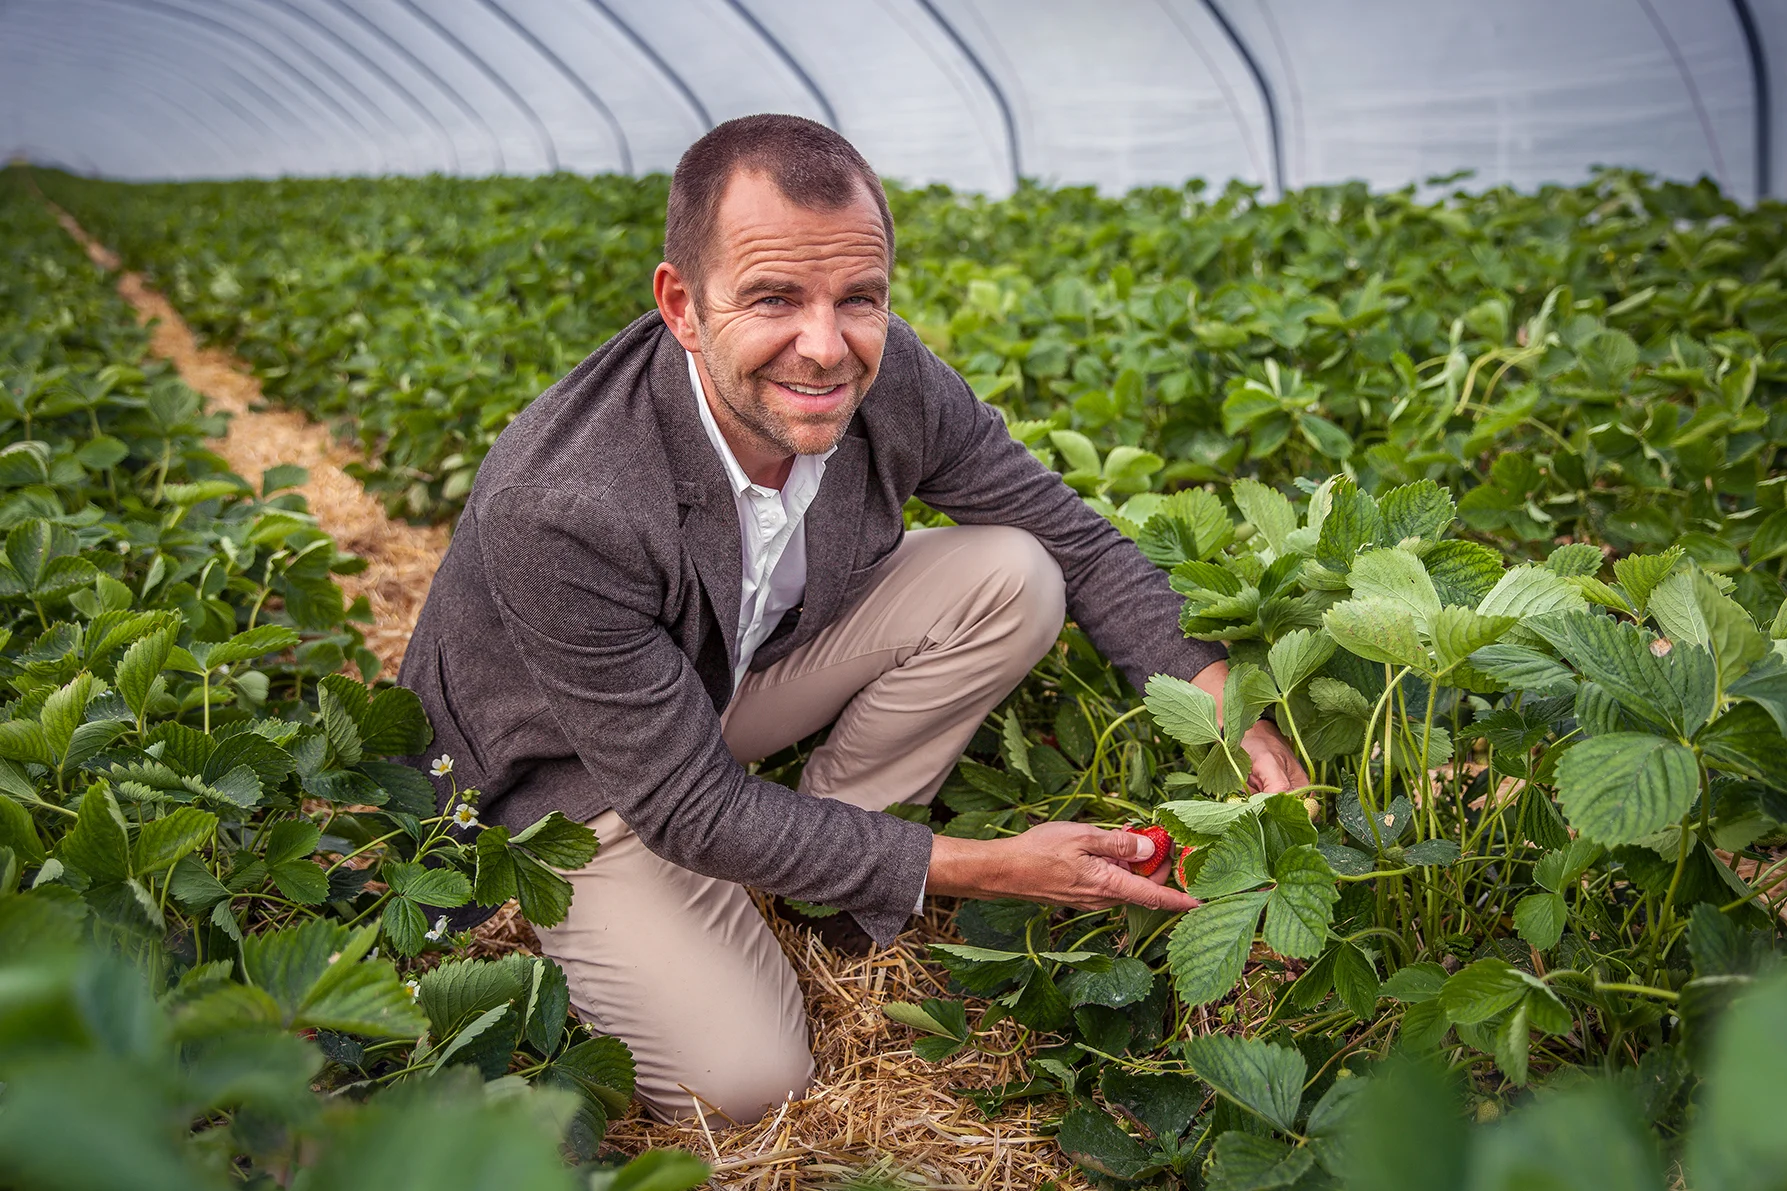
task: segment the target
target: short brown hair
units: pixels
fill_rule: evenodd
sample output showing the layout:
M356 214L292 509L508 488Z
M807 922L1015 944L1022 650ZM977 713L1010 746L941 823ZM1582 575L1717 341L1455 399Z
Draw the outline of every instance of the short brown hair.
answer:
M699 304L704 273L712 251L719 206L728 183L740 170L765 174L787 200L810 210L835 211L855 202L865 186L878 208L886 238L889 270L894 262L894 225L881 180L860 153L840 133L811 120L787 114L758 114L736 118L717 125L684 151L673 174L667 206L664 259L677 269Z

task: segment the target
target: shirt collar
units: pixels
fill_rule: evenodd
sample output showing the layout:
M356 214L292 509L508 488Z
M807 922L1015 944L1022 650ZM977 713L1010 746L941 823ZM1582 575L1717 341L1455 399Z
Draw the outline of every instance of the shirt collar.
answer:
M735 496L755 486L739 463L715 418L708 402L704 395L699 371L693 354L685 350L692 392L704 430L720 458ZM798 476L804 479L810 472L816 484L818 474L823 475L824 464L837 449L835 445L819 455L797 455L787 483L792 486Z

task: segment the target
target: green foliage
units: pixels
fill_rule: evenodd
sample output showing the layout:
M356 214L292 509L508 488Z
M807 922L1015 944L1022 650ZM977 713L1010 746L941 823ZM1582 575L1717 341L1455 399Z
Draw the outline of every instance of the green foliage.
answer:
M42 1038L14 1070L1 1070L0 1182L63 1186L219 1184L232 1153L279 1170L329 1136L316 1177L330 1183L415 1185L422 1172L454 1170L454 1185L484 1185L511 1161L524 1184L564 1185L556 1142L587 1158L633 1091L626 1047L570 1022L565 976L547 960L531 960L496 1018L442 1021L402 979L415 957L455 946L443 910L520 896L524 914L544 926L563 918L571 887L555 870L580 867L595 853L594 833L553 814L510 838L502 827L475 838L477 790L458 790L444 757L433 781L415 768L433 733L413 692L365 685L378 668L333 577L361 566L319 530L298 494L272 494L302 475L271 472L259 497L203 445L223 424L145 354L146 337L38 201L0 175L0 284L10 298L0 328L0 423L12 440L0 462L0 839L0 962L18 963L0 982L33 1002L0 1003L0 1037L35 1020L85 1023ZM456 1065L476 1068L492 1088L422 1090L338 1123L308 1090L367 1092L435 1076ZM398 1161L433 1116L468 1122L442 1164ZM515 977L516 963L443 964L421 979L432 986L451 971ZM111 1114L126 1141L79 1141ZM570 1099L517 1094L530 1081L571 1091ZM55 1168L56 1155L80 1149L85 1163ZM478 1148L510 1125L516 1140ZM104 1099L91 1113L77 1107L87 1093Z

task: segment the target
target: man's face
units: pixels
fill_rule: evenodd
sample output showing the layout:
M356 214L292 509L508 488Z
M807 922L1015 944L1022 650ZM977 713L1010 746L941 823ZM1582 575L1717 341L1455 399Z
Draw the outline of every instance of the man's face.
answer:
M809 210L790 201L763 174L739 173L730 181L718 211L717 231L701 293L693 313L700 346L698 361L715 397L734 421L763 447L787 454L818 454L835 446L877 373L885 342L888 316L888 248L878 208L865 187L857 202L835 211Z

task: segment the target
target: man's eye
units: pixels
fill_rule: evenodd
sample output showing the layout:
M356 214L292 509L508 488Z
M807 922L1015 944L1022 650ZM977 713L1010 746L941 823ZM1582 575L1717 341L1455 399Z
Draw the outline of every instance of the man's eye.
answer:
M783 305L787 304L785 298L775 295L770 295L759 299L759 304L768 304Z

